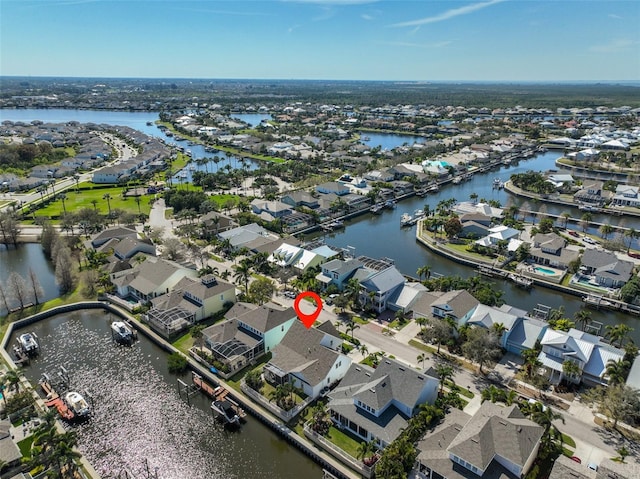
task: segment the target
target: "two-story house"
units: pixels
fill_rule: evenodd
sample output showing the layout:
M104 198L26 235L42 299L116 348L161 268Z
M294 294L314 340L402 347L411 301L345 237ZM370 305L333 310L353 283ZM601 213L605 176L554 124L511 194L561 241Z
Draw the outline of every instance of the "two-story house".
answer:
M346 283L354 274L358 270L365 264L361 260L351 258L346 260L333 259L323 264L321 272L316 277L324 291L331 285L335 285L341 292L343 290Z
M420 405L425 403L433 404L437 396L439 381L431 370L423 374L410 367L391 359L384 359L376 369L360 364L352 364L339 385L329 393L330 400L327 406L333 421L341 428L345 428L364 441L373 441L381 448L386 447L407 427L408 421L418 410Z
M360 281L360 287L359 300L361 304L374 310L379 313L387 309L389 305L389 301L396 291L402 288L405 283L405 279L395 266L390 265L382 269L373 271L364 279Z
M439 318L451 318L460 326L466 323L476 309L481 304L478 300L465 290L455 290L443 293L435 300L431 304L431 312L434 317Z
M603 189L604 184L602 181L592 180L585 180L582 188L574 194L574 200L578 203L584 203L599 206L603 204L611 196L611 192L607 191Z
M584 382L589 385L598 385L607 384L606 367L609 360L618 361L624 357L624 351L603 342L600 337L574 329L564 332L547 328L540 342L542 350L537 358L547 370L549 375L550 383L557 384L564 380L575 383ZM567 360L577 364L579 372L567 376L563 365Z
M640 206L640 196L639 192L640 188L636 186L621 184L617 184L616 191L614 196L612 199L612 204L619 206L629 206L636 207Z
M544 428L525 417L516 404L506 407L486 401L472 417L459 410L452 409L442 422L427 432L417 445L418 455L414 472L417 479L458 479L481 478L519 479L525 476L531 467L537 455Z
M530 250L530 260L536 263L564 269L568 268L569 264L574 261L579 257L579 252L566 249L566 240L555 233L547 233L549 234L537 233L533 239L533 246Z
M299 321L294 321L290 328L279 343L272 350L272 358L264 367L264 378L271 383L278 385L286 383L290 383L299 388L310 398L316 398L331 385L344 377L351 363L351 359L340 352L342 342L339 337L339 333L330 322L326 322L316 328L307 328Z

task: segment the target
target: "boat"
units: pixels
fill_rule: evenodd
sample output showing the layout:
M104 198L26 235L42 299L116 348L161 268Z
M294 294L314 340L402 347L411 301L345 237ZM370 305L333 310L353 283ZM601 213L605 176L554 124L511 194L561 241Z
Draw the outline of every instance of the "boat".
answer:
M64 397L64 401L68 406L74 415L74 419L80 419L85 418L89 416L91 412L90 406L84 397L79 393L75 391L71 391L66 393Z
M362 136L361 139L363 141L370 141L370 137L365 135L366 136Z
M147 126L151 126L154 124L150 121L147 121L146 124Z
M501 189L504 187L504 183L498 178L495 178L493 181L493 186L492 184L493 189Z
M453 184L458 184L462 181L462 177L458 176L457 176L453 178L452 181Z
M39 350L39 346L38 339L35 333L31 332L21 334L18 338L18 342L22 350L26 355L31 356L38 354Z
M409 226L411 224L412 216L407 213L403 213L401 217L400 222L401 227L405 226Z
M386 209L387 208L392 209L396 208L396 202L394 199L390 199L386 201L384 205Z
M130 344L134 341L135 337L135 333L129 325L124 322L120 321L114 321L111 325L112 335L113 339L121 343Z
M518 275L513 273L509 275L509 279L515 283L517 287L518 286L522 288L527 289L531 288L533 285L533 280L522 275Z
M590 205L588 205L582 204L584 205L579 205L578 209L582 211L595 211L598 209Z
M620 305L606 299L601 296L597 295L587 295L582 298L583 302L588 306L598 309L602 308L609 309L619 309Z
M211 405L212 410L217 413L217 417L223 420L226 424L230 425L239 426L240 424L240 418L235 409L234 405L228 400L224 399L225 400L214 400Z
M370 212L374 214L381 214L383 206L385 205L378 203L370 207Z

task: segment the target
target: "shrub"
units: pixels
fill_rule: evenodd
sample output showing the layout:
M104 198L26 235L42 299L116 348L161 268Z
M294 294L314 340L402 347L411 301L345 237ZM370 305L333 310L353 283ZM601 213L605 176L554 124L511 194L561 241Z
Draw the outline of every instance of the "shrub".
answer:
M169 372L174 374L178 374L182 373L186 371L188 367L188 362L186 358L181 353L175 352L168 356L168 366Z

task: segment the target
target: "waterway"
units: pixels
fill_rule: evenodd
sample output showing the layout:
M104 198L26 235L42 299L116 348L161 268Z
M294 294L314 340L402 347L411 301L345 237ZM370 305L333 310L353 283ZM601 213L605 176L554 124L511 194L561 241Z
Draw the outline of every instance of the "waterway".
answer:
M89 393L94 398L94 413L91 421L73 428L78 432L80 449L103 478L115 478L124 468L142 476L146 460L151 472L157 470L159 479L274 478L321 478L322 469L297 450L291 447L259 422L249 416L239 432L230 432L212 418L209 400L199 393L191 397L190 406L178 394L177 377L168 372L165 352L141 335L139 342L128 348L112 343L109 325L113 319L109 313L92 310L56 316L29 326L39 337L42 350L40 356L24 369L25 376L35 385L44 372L55 378L62 365L70 372L72 390ZM190 384L190 375L185 375L182 380Z
M11 273L15 271L26 281L29 294L31 291L31 283L29 277L30 270L34 272L36 277L42 288L41 302L51 300L59 295L59 291L55 281L54 269L51 263L45 256L40 244L32 243L20 244L16 248L0 245L0 282L7 295L7 279ZM9 307L14 308L20 306L15 300L9 302ZM3 304L0 304L0 316L7 314Z

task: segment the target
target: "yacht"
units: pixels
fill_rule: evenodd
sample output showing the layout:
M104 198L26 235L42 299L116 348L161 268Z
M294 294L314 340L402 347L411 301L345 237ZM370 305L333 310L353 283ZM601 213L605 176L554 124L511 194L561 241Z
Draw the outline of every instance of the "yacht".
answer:
M22 334L18 338L18 342L23 352L28 355L36 355L39 351L39 346L38 339L35 333L31 332Z
M134 338L134 333L130 327L124 322L120 321L115 321L111 323L112 337L118 342L129 344L133 342Z
M65 402L73 413L75 419L80 419L85 418L89 416L91 411L88 403L83 396L79 392L71 391L66 393L64 397Z
M410 225L412 220L412 216L407 213L403 213L401 217L400 222L401 226L408 226Z

